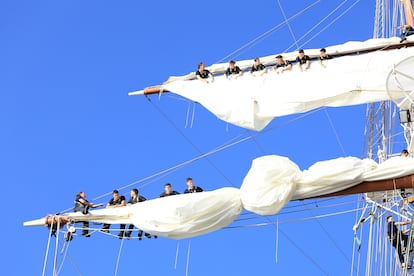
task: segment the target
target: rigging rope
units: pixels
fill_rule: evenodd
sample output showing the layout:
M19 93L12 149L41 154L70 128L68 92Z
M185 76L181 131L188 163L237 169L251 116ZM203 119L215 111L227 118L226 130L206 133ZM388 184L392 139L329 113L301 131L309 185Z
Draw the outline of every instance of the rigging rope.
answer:
M311 210L306 210L316 219L314 219L322 230L323 230L324 233L333 244L339 252L343 255L344 259L350 263L351 263L350 259L346 256L345 252L340 248L338 244L333 238L322 224L319 219L315 216Z
M180 243L180 241L177 242L176 253L174 265L174 269L178 268L177 267L178 258Z
M335 136L336 140L340 147L342 151L343 156L346 156L346 152L340 139L335 127L329 114L326 108L325 110L325 114L327 118L331 128Z
M123 246L124 240L125 239L121 239L120 246L117 259L115 270L114 275L115 276L117 275L119 266L120 258Z
M297 13L289 18L285 20L285 22L280 23L252 40L241 47L237 49L221 59L215 62L216 63L220 63L225 61L231 57L235 58L239 56L243 53L242 50L253 47L256 44L280 28L285 24L283 23L289 22L298 17L321 1L322 0L318 0L308 6L301 11Z
M190 259L191 240L189 240L188 245L187 257L186 264L186 276L188 276L189 265Z
M192 159L190 159L179 164L153 174L149 176L132 182L117 189L122 190L136 185L148 181L148 184L141 184L138 188L143 188L168 175L192 163L207 157L211 155L239 144L254 138L259 135L262 135L273 130L292 123L299 120L325 109L325 107L321 107L299 115L286 121L280 123L266 129L258 133L253 134L247 130L244 131L238 135L219 146L211 150ZM93 198L93 201L95 201L108 196L112 194L112 190L99 196ZM72 210L72 207L66 209L59 212L60 213L64 213ZM246 137L242 136L246 134L250 135ZM157 106L156 110L161 111ZM150 101L153 105L155 107L154 103ZM167 116L164 114L165 118ZM224 178L228 179L227 177Z
M46 268L47 261L49 252L50 244L53 231L54 223L54 217L52 217L52 222L50 227L48 240L47 245L44 261L43 267L42 276L45 276Z
M340 4L332 11L311 28L296 41L298 42L302 40L309 34L319 26L332 15L337 11L344 5L345 5L348 0L345 0ZM287 51L293 47L295 45L298 47L296 48L300 48L302 47L312 40L317 36L328 28L340 18L346 14L350 9L350 8L344 12L338 17L335 18L334 21L327 25L327 26L317 33L310 39L304 43L303 43L301 47L298 46L297 43L295 43L288 47L288 48L284 50ZM352 8L355 4L351 7Z
M297 48L299 48L295 35L290 25L288 20L287 19L285 12L280 2L280 0L277 0L279 8L280 8L282 15L291 35L295 44L296 44Z
M276 233L275 248L275 260L277 264L278 262L278 253L279 237L279 218L277 217L276 229Z
M57 275L59 275L62 269L66 259L69 248L70 242L66 242L66 244L65 242L62 248L63 257L57 273Z
M291 239L290 239L288 235L286 235L281 229L279 230L282 235L295 247L312 263L313 263L315 267L316 267L322 272L326 275L329 275L329 273L323 269L321 265L320 265L308 254Z
M284 224L296 222L300 222L310 220L312 220L316 218L323 218L344 214L351 213L360 210L362 210L362 208L358 208L350 210L337 212L321 215L304 218L281 221L276 222L279 224ZM253 227L260 227L265 226L274 225L277 223L273 221L269 221L269 222L260 223L243 225L233 226L227 226L222 229L224 229L248 228Z
M60 228L60 220L58 216L57 218L57 228L56 233L55 248L55 252L53 266L53 275L56 276L57 276L56 271L57 273L56 268L57 263L58 249L59 236Z

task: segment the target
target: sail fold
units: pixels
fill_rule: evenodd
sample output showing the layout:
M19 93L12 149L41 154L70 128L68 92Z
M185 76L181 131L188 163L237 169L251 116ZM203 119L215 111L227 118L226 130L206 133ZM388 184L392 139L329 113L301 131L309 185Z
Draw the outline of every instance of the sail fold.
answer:
M387 90L387 79L389 75L393 74L394 66L404 60L414 55L414 47L389 50L380 50L368 53L343 56L324 61L325 67L320 66L317 61L313 61L309 70L303 72L294 64L292 71L285 71L281 75L271 70L262 76L251 74L247 72L241 77L234 79L227 79L224 75L216 76L214 82L208 83L197 80L177 80L165 83L162 88L199 103L219 118L225 121L241 127L256 130L261 130L275 117L306 112L319 107L335 107L361 104L401 98L408 93L404 91L405 83L400 83L400 89ZM406 67L411 71L404 73L414 76L414 65Z
M370 181L395 179L405 176L414 175L414 158L408 157L394 157L378 165L377 163L369 159L359 159L355 157L344 157L318 162L311 166L307 170L301 171L297 165L286 157L273 155L268 155L255 159L240 188L223 188L206 192L177 195L145 201L129 206L96 210L91 210L85 215L80 212L56 215L66 221L71 222L91 221L99 223L118 224L133 224L138 228L152 234L173 239L183 239L208 233L223 228L237 219L243 209L262 215L274 215L291 200L295 200L327 195L353 187L363 182ZM44 225L46 219L39 219L23 223L26 226Z

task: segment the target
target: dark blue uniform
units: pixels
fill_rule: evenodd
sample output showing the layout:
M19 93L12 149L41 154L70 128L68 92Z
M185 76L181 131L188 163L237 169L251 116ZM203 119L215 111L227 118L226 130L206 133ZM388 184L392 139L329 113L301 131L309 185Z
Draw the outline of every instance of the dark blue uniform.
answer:
M320 61L332 59L332 56L328 55L324 55L326 56L319 56L319 59Z
M281 68L286 67L292 63L289 61L284 61L284 63L283 64L279 63L276 63L276 68L278 68L283 67Z
M307 61L310 61L310 57L307 55L302 56L304 57L299 57L299 55L296 59L296 63L297 62L301 64L306 64Z
M192 189L188 189L188 188L183 192L185 193L190 193L203 192L203 189L202 188L197 186L193 186L193 187Z
M404 241L404 245L407 246L408 244L408 235L402 233L396 226L394 221L392 221L387 223L387 233L393 247L397 250L400 262L400 263L404 263L404 255L402 251L402 245L403 247L402 241Z
M120 195L116 200L113 198L107 203L112 206L119 205L124 201L126 200L125 197L125 196ZM124 236L126 224L120 224L120 232L118 235L118 236L121 240L123 236ZM110 224L104 224L103 228L101 229L105 232L109 232Z
M140 195L136 197L135 198L131 197L128 202L128 204L135 204L139 202L142 202L147 200L146 198ZM129 239L131 235L132 231L132 230L134 227L133 223L132 225L131 223L128 228L130 230L128 231L127 231L125 236ZM143 231L139 229L138 232L138 238L141 239L142 237ZM150 238L151 236L150 234L146 233L145 232L145 236Z
M406 37L409 36L413 35L414 33L414 28L412 26L408 26L408 27L404 29L404 30L400 36L401 39L400 43L401 43L406 40Z
M211 73L208 70L204 69L203 71L197 70L196 75L196 76L200 76L203 79L207 79Z
M76 212L81 212L85 215L87 214L89 209L89 205L81 202L80 199L82 199L87 203L89 203L89 201L88 201L79 194L77 194L75 200L75 205L73 211ZM87 221L83 221L83 225L82 234L83 236L90 237L90 236L88 233L89 226L89 222Z
M171 191L171 193L167 194L168 193L164 192L159 196L160 198L163 197L175 195L181 194L176 191Z
M252 73L258 71L260 71L266 69L266 67L262 64L260 62L260 64L256 66L257 65L253 65L250 71Z
M227 68L226 72L225 73L225 74L228 78L228 76L234 74L238 74L242 71L241 70L238 66L233 67L235 68Z

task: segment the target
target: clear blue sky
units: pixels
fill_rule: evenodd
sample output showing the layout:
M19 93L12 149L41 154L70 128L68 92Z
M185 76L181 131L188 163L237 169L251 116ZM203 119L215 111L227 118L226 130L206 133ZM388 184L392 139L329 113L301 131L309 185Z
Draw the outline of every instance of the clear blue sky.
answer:
M181 75L194 71L200 60L208 65L220 61L230 53L277 25L282 24L279 30L233 59L246 59L305 48L319 48L351 41L362 41L372 37L375 1L352 1L329 17L310 33L306 33L334 10L342 1L233 1L130 1L37 1L7 0L0 3L1 60L0 64L1 118L2 133L0 137L3 197L2 263L7 265L8 275L41 275L48 241L47 228L24 228L22 222L71 208L76 193L83 189L92 201L106 203L110 196L96 198L194 158L242 135L255 137L180 169L163 178L137 183L121 191L128 198L130 188L136 187L149 199L157 197L162 191L164 183L171 182L177 191L185 190L185 177L192 176L196 184L208 191L227 186L240 187L253 159L266 154L286 155L304 170L317 161L346 156L362 157L365 117L365 106L321 110L299 119L295 116L277 118L261 133L247 131L220 121L197 105L192 127L186 126L187 102L172 94L150 97L151 102L144 97L127 97L128 92L159 84L172 75ZM333 200L293 202L278 216L262 217L246 212L229 228L195 238L178 241L161 238L141 241L132 240L123 242L117 275L187 275L256 275L350 275L355 213L297 222L297 218L304 218L356 208L356 196ZM76 237L70 244L60 275L114 275L121 244L120 240L97 233L90 238ZM52 239L47 266L47 275L51 275L55 247ZM292 17L312 4L316 4L289 23L283 25L284 17ZM342 202L353 202L341 207L315 208ZM279 225L248 227L250 225L277 221ZM58 262L59 266L64 256L59 247ZM356 2L346 15L339 15ZM305 35L304 39L295 44L295 40Z

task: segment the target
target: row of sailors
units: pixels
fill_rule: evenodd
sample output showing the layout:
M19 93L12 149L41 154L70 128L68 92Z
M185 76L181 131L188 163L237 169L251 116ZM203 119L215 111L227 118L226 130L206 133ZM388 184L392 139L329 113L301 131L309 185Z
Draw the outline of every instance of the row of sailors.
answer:
M107 204L105 208L116 208L134 204L148 200L144 196L140 195L138 189L133 188L130 193L131 197L127 203L125 196L121 195L117 189L112 192L112 197ZM94 204L86 199L86 194L82 191L76 195L75 201L74 212L81 212L85 215L88 214L89 208L96 208L101 206L104 204ZM184 193L190 193L203 192L202 188L193 184L193 180L190 177L186 179L187 189L185 189ZM132 224L128 226L128 230L125 232L126 226L125 224L120 224L120 231L118 236L121 240L124 236L128 239L130 238L134 225ZM159 198L169 196L176 195L180 193L172 189L172 185L169 183L164 184L164 192L159 195ZM90 237L89 231L89 224L88 220L83 222L82 236ZM144 232L138 228L138 239L141 240L143 235L144 234L146 238L151 238L151 234L147 233L143 233ZM109 233L110 224L104 224L100 231L105 233ZM154 239L158 237L154 235Z
M277 61L275 65L272 69L279 75L285 71L292 71L292 62L283 59L283 55L279 55L275 57ZM311 61L310 57L304 53L304 49L300 49L297 56L296 61L298 67L301 72L310 69ZM200 62L196 74L197 79L208 83L214 81L214 76L209 70L205 69L205 64L202 62ZM225 74L226 78L237 77L242 76L243 72L239 67L235 65L235 61L231 60ZM250 70L250 75L256 72L260 72L260 75L266 74L267 70L266 66L261 63L259 58L254 58L254 64ZM325 48L322 48L318 59L319 63L323 68L327 66L322 62L325 60L332 59L332 56L327 54Z

